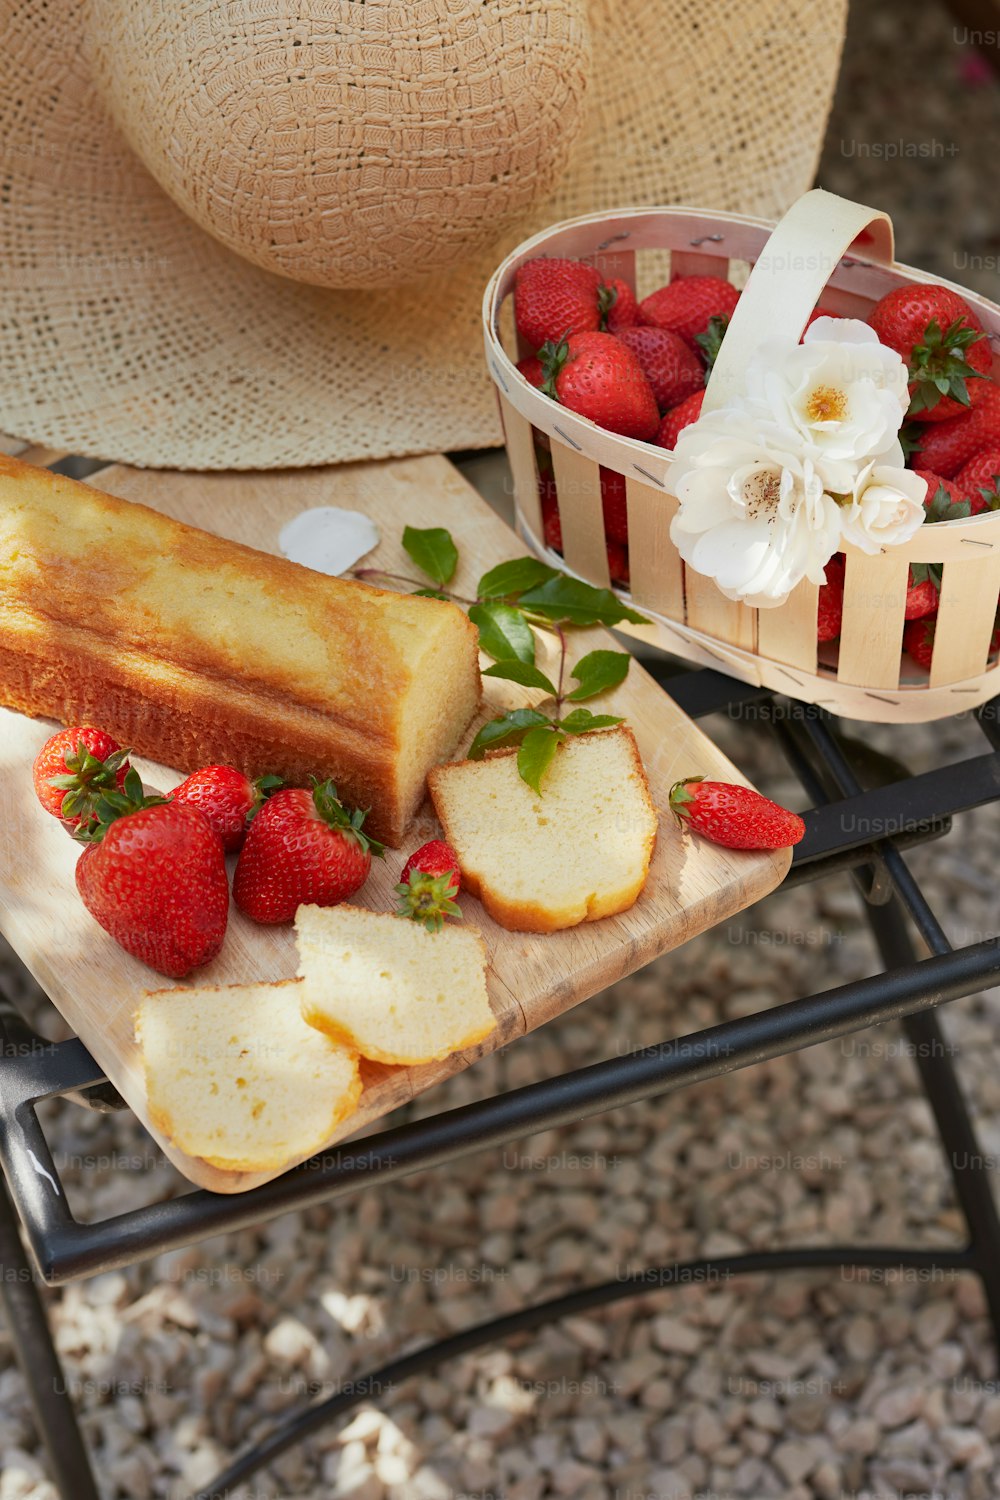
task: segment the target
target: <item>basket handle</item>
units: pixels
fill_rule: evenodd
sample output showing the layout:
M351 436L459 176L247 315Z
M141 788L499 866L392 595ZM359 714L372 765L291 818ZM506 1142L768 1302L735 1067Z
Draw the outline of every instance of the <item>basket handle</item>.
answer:
M858 234L870 228L873 241L863 257L887 264L893 261L893 230L888 215L821 189L812 189L797 200L777 224L749 276L726 333L708 381L702 411L716 410L742 391L747 363L760 344L780 333L799 339L809 316L834 271Z

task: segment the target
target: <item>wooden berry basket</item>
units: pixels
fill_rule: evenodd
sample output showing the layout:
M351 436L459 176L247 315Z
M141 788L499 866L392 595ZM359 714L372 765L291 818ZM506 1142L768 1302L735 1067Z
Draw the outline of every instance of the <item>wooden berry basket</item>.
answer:
M536 434L550 440L566 568L598 586L610 586L602 516L599 466L615 470L626 478L632 602L656 622L634 630L676 655L823 706L844 716L880 722L925 722L974 707L1000 691L997 662L987 662L1000 585L1000 512L923 526L911 540L871 557L848 545L840 649L816 646L818 587L805 579L779 608L759 610L726 599L711 580L685 566L670 539L669 526L678 504L670 489L671 452L605 431L533 388L514 368L518 352L504 350L500 332L501 311L522 262L544 254L584 259L635 287L636 252L670 250L671 274L731 275L731 269L752 267L707 387L704 410L714 409L740 389L748 357L763 340L781 332L798 339L817 301L833 313L865 319L872 304L898 284L935 279L893 260L892 227L887 215L816 189L797 201L777 226L748 216L684 208L632 209L571 219L527 241L502 262L485 291L483 313L487 360L497 390L514 482L518 529L533 549L558 564L544 543L536 457ZM929 675L901 651L908 570L912 563L943 563L939 613ZM955 286L976 312L994 346L993 379L1000 378L1000 307Z

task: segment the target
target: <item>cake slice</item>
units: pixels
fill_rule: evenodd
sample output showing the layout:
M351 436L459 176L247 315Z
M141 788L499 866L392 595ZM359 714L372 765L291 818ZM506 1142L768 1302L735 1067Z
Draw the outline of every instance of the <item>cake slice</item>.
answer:
M416 921L342 904L331 908L301 905L295 921L300 960L302 1015L310 1026L382 1063L410 1065L440 1059L483 1040L496 1026L486 990L486 949L477 931L454 922L433 933Z
M278 983L165 990L145 993L136 1015L136 1037L142 1052L151 1122L179 1149L220 1169L247 1172L277 1170L315 1154L328 1141L338 1124L355 1110L362 1089L357 1051L329 1039L302 1021L298 982L291 980Z
M622 912L634 903L645 884L656 836L657 818L634 736L626 725L580 735L563 741L543 779L541 796L519 777L516 749L496 752L481 760L449 763L432 769L428 778L432 799L446 839L458 856L464 888L479 897L490 916L504 928L545 933Z

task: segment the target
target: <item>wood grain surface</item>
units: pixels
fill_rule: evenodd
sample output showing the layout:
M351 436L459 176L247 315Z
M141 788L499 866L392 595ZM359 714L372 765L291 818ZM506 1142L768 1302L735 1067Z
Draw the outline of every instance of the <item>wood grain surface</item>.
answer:
M745 779L635 662L624 684L593 703L594 710L623 713L634 729L660 815L659 837L646 889L629 913L542 937L508 932L493 924L474 897L460 896L464 919L482 931L490 956L489 990L498 1028L485 1042L444 1062L413 1068L366 1066L362 1104L334 1139L347 1138L443 1078L522 1035L760 898L780 882L789 864L788 850L771 855L723 851L679 832L666 808L668 789L678 777L696 773L733 781ZM142 991L163 987L165 981L120 949L87 914L75 892L73 869L79 849L31 793L31 762L53 726L0 709L0 926L12 945L145 1125L150 1128L140 1055L133 1039L133 1012ZM362 565L413 574L399 542L404 524L449 527L461 551L453 590L469 596L484 569L525 552L524 546L445 459L436 456L317 470L235 475L152 472L111 466L93 479L98 487L253 546L276 553L282 524L307 507L330 503L370 514L380 530L381 543ZM255 926L233 908L223 953L192 982L221 984L291 977L298 966L292 931ZM389 851L355 900L379 910L393 908L392 888L407 852L438 830L426 805L403 852ZM167 1155L192 1182L219 1192L242 1192L278 1174L223 1172L179 1151L155 1130L150 1131ZM488 679L484 719L533 697L514 685ZM168 791L183 772L137 761L146 785ZM574 654L614 644L603 630L573 632ZM554 654L547 636L538 649L541 666Z

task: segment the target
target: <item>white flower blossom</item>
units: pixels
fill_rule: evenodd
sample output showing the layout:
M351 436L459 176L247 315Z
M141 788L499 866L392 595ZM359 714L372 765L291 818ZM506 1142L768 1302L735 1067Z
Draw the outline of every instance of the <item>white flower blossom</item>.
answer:
M902 466L902 453L900 449L898 464L871 462L860 471L855 482L850 503L843 508L841 517L843 540L872 555L879 553L883 547L907 542L924 522L927 480Z

